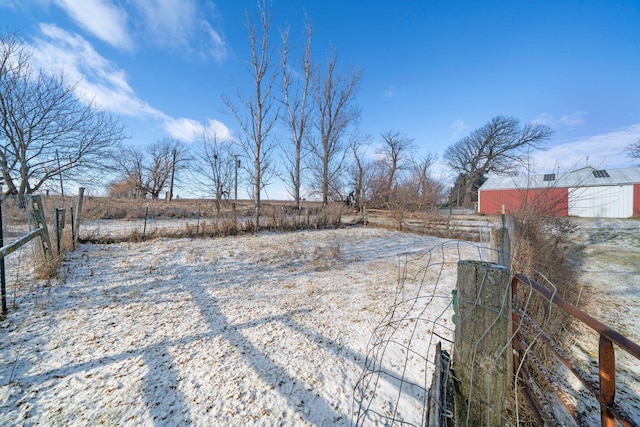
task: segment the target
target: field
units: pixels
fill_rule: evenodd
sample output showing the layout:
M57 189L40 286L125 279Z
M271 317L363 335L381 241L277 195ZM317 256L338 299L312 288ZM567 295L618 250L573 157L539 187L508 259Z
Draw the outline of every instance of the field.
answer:
M0 326L0 425L141 425L180 425L349 425L362 408L355 400L373 332L385 317L399 295L415 295L421 285L434 287L423 291L432 296L423 314L439 322L438 337L451 339L451 293L455 283L454 269L457 258L485 257L476 245L454 245L450 252L442 239L377 229L355 227L333 230L269 233L217 239L155 239L147 242L104 245L85 244L67 255L57 280L20 285L16 308ZM574 239L584 256L577 265L585 285L579 306L639 342L637 290L640 222L616 220L603 222L580 220ZM398 402L397 418L420 425L424 393L417 392L405 399L397 398L397 384L383 383L370 398L383 411ZM431 366L413 361L398 347L389 346L384 368L414 378L430 378ZM621 395L632 414L640 415L638 362L620 355L623 366L619 381L629 389ZM413 274L426 266L420 255L429 251L447 263L436 275L397 288L400 273ZM414 327L415 343L424 354L432 354L434 331L406 324L402 328ZM594 355L593 340L576 337L576 345L583 350L585 359ZM587 419L597 419L597 409L591 402L578 406Z

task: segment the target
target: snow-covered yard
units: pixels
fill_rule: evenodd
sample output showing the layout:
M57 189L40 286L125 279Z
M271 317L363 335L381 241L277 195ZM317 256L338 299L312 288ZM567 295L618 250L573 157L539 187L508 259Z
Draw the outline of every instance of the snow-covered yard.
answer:
M354 228L212 239L184 239L108 245L82 245L77 251L68 253L57 283L45 288L24 288L18 299L19 308L1 323L0 424L81 425L94 424L229 425L350 425L356 406L353 401L355 386L362 371L370 335L392 304L398 277L398 254L424 251L442 243L440 239L375 229ZM453 280L440 291L446 296L433 311L440 315L447 312ZM422 413L411 414L410 402L402 409L406 417L421 419ZM450 314L440 320L450 323Z
M83 246L67 254L58 279L49 283L23 284L17 288L17 307L0 326L0 425L296 425L349 425L358 414L359 401L383 410L396 406L398 418L420 425L425 394L414 391L399 398L398 385L379 375L375 392L359 389L372 334L396 301L399 273L416 279L403 281L402 296L407 301L421 293L421 315L436 322L430 327L398 321L397 328L407 330L418 350L431 359L435 338L451 339L451 291L455 284L455 262L459 259L486 258L486 252L471 244L453 244L450 252L442 239L376 229L357 228L279 233L216 239L159 239L147 242ZM579 280L586 285L579 306L635 341L640 342L638 290L640 286L640 221L617 220L609 221L578 220L580 228L573 238L586 247ZM640 418L640 368L637 361L617 351L621 391L617 397L631 414ZM412 360L390 341L385 347L385 368L408 378L431 379L430 365ZM575 337L586 367L597 357L597 336ZM598 408L587 398L581 407L588 419L598 420ZM434 271L419 270L434 264Z

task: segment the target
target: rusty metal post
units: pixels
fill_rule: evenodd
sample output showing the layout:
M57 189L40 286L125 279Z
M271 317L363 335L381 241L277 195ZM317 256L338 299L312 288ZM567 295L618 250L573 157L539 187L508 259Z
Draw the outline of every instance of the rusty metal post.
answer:
M616 420L614 414L611 409L611 405L614 403L615 397L616 385L615 354L612 342L604 336L600 335L599 344L599 378L600 388L599 392L601 408L601 425L604 427L616 427Z

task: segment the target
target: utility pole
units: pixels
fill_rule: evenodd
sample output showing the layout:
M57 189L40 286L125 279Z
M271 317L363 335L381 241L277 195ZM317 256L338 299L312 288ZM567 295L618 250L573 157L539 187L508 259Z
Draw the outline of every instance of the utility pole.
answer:
M177 153L175 148L174 147L172 154L173 155L172 160L172 168L170 185L169 198L169 203L173 197L174 177L175 173L176 157Z

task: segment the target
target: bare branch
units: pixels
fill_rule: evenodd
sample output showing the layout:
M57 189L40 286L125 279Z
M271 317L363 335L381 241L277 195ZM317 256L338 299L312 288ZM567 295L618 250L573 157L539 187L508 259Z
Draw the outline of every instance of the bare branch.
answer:
M123 128L116 119L108 113L97 109L95 105L78 98L75 93L76 86L67 84L63 75L53 76L31 67L28 52L15 36L0 35L0 167L9 193L32 193L54 178L62 174L79 182L95 179L103 171L111 166L109 152L125 137Z
M238 103L244 107L243 111L227 97L222 98L229 112L236 120L243 131L239 141L243 151L252 164L245 163L245 169L252 184L255 210L255 226L259 229L259 222L261 202L261 191L267 183L272 169L270 160L270 156L274 146L271 140L271 133L278 119L279 112L271 94L278 74L272 67L272 50L269 43L269 35L271 23L271 9L264 0L258 3L259 29L257 29L248 11L246 13L246 26L249 38L250 57L246 62L248 71L253 79L254 89L253 95L249 96L238 95Z
M530 148L541 148L541 144L552 136L553 132L548 126L539 124L527 124L521 127L519 121L514 117L497 116L483 126L446 149L444 155L447 165L456 172L462 179L464 206L471 206L471 196L479 181L488 173L505 174L514 172L518 164L526 163L526 150Z

